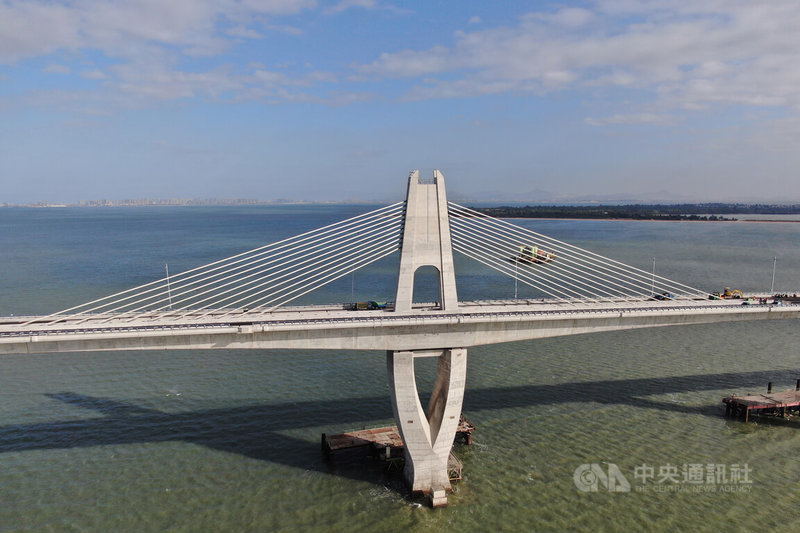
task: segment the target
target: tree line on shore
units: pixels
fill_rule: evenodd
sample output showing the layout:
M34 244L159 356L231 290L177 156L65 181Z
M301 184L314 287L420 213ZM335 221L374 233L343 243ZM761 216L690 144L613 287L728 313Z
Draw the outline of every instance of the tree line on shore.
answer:
M737 219L721 215L748 214L800 214L800 205L781 205L722 203L699 203L691 204L640 204L618 205L550 205L483 207L474 207L475 210L495 218L575 218L600 219L666 220L732 221Z

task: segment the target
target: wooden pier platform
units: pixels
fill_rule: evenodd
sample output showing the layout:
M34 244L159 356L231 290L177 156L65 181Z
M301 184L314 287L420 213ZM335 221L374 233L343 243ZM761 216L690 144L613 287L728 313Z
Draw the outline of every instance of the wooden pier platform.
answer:
M781 392L773 392L769 391L765 394L727 397L722 400L726 405L726 415L743 418L745 422L749 421L751 414L774 416L786 418L793 412L800 413L800 390L788 390Z
M387 462L388 471L402 471L404 459L404 445L397 426L385 426L387 427L369 428L331 435L323 433L321 439L321 446L326 458L330 458L339 452L357 451L361 450L371 455ZM460 440L467 445L471 445L471 435L475 429L474 425L462 415L460 419L454 442ZM462 479L463 465L451 450L448 461L448 471L451 481Z

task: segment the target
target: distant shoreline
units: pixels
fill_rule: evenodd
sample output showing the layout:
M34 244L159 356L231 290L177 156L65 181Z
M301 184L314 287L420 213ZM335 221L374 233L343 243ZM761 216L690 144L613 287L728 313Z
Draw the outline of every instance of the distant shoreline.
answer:
M381 202L344 201L338 202L286 201L207 201L176 201L167 200L163 201L141 202L128 201L110 202L94 201L88 202L66 203L0 203L0 208L51 209L70 208L125 208L148 207L246 207L269 206L279 206L340 205L380 205Z
M751 204L699 203L695 204L640 204L618 205L551 205L480 207L470 207L476 211L496 218L548 220L581 220L697 222L746 222L793 223L800 222L800 204L784 205ZM18 204L0 203L0 208L38 209L91 208L118 208L189 207L247 207L308 206L379 205L381 202L361 202L356 200L331 202L296 201L286 200L260 201L249 199L169 199L163 200L139 199L114 201L106 200L84 201L75 203L45 202ZM799 217L794 220L787 217Z
M548 220L552 221L556 220L575 221L622 221L645 222L674 222L678 223L683 222L716 222L739 223L800 223L800 219L796 220L756 219L748 219L744 218L736 219L719 219L711 221L707 220L687 219L656 219L612 218L566 217L494 217L497 218L511 218L521 220Z
M780 217L785 216L800 216L800 205L784 205L705 203L697 204L645 204L580 206L558 205L475 207L475 211L497 218L558 219L583 220L614 220L731 222L738 221L738 216ZM768 218L764 221L782 222L785 220Z

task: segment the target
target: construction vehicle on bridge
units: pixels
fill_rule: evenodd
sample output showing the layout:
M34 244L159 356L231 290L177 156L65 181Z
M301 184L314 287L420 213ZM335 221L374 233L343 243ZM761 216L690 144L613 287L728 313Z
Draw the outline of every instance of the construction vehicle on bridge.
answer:
M732 291L730 287L725 287L722 293L716 292L711 293L710 299L740 299L744 298L742 290L737 289L733 289Z
M393 304L385 302L369 301L359 302L347 303L342 307L346 310L371 310L386 309L388 305L388 307L393 307Z
M545 263L553 261L556 257L554 253L545 251L541 249L536 245L519 245L519 254L509 259L514 262L519 262L531 264L538 263Z

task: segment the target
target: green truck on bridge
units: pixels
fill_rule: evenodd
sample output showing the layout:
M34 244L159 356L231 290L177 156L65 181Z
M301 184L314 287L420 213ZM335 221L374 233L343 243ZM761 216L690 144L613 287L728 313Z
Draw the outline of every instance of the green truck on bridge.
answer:
M360 302L347 303L342 307L346 310L371 310L384 309L392 305L386 302L368 301Z

